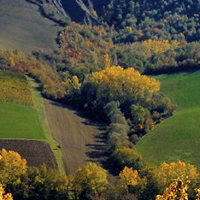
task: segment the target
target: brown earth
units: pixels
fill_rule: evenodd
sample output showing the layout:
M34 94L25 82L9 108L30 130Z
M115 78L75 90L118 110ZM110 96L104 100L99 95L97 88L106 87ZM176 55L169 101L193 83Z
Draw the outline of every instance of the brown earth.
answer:
M46 164L47 167L55 169L58 169L57 163L53 154L48 143L40 141L30 140L5 140L1 139L0 142L0 149L5 148L6 150L10 150L18 152L21 156L27 160L28 167L29 166L34 166L38 167L44 164Z
M45 105L46 113L49 124L52 134L54 138L60 145L62 153L64 165L67 174L74 173L78 168L83 166L89 161L97 162L101 164L106 158L105 151L105 133L103 126L98 126L93 124L79 113L71 108L62 104L54 102L49 100L45 100Z

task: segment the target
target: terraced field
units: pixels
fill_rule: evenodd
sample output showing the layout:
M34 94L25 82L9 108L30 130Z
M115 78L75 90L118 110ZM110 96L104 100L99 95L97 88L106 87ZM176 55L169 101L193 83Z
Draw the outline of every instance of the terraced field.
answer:
M0 149L5 148L8 150L13 150L19 152L23 157L27 159L29 165L34 166L39 166L45 163L49 167L56 169L58 168L58 166L53 153L49 145L50 141L45 129L43 127L41 121L42 121L38 111L36 110L35 103L35 95L32 96L32 94L29 82L24 75L12 72L4 71L0 71Z
M144 159L148 161L152 165L158 165L162 162L165 161L169 162L181 160L196 165L199 170L200 168L200 159L199 155L200 149L200 71L196 72L190 73L181 73L170 75L162 75L154 77L161 81L161 88L162 92L169 96L172 100L172 101L178 105L178 107L173 116L163 122L156 127L153 131L142 138L136 146L137 150L143 155Z

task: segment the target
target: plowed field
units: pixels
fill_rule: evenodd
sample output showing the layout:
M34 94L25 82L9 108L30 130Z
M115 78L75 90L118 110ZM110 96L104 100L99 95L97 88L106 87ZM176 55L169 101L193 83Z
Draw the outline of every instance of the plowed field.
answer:
M7 150L12 150L18 152L21 156L27 160L28 166L34 166L38 167L42 165L42 164L46 164L46 166L50 168L57 169L57 164L54 156L49 146L46 142L30 140L0 140L0 149L4 148Z
M98 127L90 123L86 118L82 117L74 110L61 104L53 102L54 101L45 100L45 105L46 113L49 123L50 128L54 138L60 145L62 153L65 169L67 174L74 173L76 169L85 165L87 161L92 161L96 162L101 163L101 161L105 159L105 154L104 156L105 148L105 143L104 132L101 127Z

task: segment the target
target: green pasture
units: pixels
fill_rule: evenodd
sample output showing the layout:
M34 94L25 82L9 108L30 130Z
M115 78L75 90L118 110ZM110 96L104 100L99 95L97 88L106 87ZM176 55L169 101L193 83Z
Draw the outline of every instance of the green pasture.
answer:
M37 112L34 108L30 106L26 106L18 104L14 104L5 102L0 102L0 138L10 138L39 139L45 139L45 136L41 125L39 120L39 116Z
M200 71L196 72L188 73L179 73L171 75L165 75L155 76L156 79L160 80L161 84L161 91L165 94L171 98L172 102L178 105L177 109L174 113L174 115L161 123L162 124L157 125L155 129L141 139L136 146L137 150L143 155L144 160L148 161L150 165L158 165L164 161L169 162L181 160L195 165L200 169L200 158L199 154L200 150Z

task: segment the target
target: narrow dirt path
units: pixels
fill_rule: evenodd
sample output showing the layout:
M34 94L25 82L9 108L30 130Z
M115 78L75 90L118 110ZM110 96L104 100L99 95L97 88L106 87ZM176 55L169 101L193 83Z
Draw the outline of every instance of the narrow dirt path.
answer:
M44 99L45 104L46 114L52 134L55 140L60 144L63 158L64 165L67 173L68 174L74 173L78 168L84 166L88 161L92 161L97 162L101 164L106 158L105 153L105 136L104 132L103 127L98 127L92 124L85 118L79 115L76 111L71 108L59 103Z

